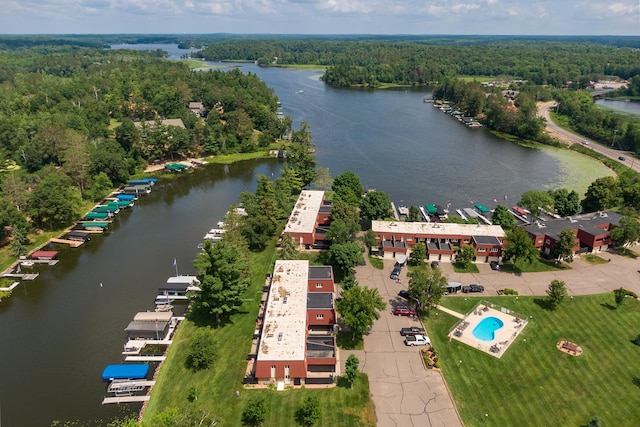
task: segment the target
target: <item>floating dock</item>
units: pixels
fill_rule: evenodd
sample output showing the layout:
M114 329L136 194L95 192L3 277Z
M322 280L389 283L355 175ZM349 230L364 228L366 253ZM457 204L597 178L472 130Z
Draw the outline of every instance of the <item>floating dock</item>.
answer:
M138 402L146 402L150 400L149 394L144 396L123 396L109 397L105 397L102 402L103 405L108 404L133 403Z
M82 241L72 240L57 238L51 238L50 241L51 242L55 243L66 244L73 248L79 247L80 246L84 244L84 242Z

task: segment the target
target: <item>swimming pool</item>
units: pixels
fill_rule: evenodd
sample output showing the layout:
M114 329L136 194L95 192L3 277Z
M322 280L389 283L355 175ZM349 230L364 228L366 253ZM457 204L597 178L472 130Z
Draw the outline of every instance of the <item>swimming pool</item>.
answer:
M485 341L493 341L495 338L495 331L498 330L504 326L504 322L496 317L487 317L480 321L477 326L473 329L472 333L474 337L480 340Z

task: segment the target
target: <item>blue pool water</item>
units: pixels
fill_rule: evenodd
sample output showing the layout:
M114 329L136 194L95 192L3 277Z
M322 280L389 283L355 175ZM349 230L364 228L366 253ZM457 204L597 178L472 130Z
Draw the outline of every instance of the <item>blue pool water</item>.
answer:
M504 325L503 321L495 317L487 317L480 322L472 331L473 336L478 339L484 341L493 341L495 338L495 331L503 327Z

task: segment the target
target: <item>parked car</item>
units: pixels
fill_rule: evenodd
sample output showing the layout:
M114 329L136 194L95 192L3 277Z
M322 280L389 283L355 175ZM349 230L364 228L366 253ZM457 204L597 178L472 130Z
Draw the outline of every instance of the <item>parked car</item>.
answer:
M406 336L404 340L406 346L419 346L430 345L430 340L428 336L424 335L413 335L411 336Z
M470 284L470 285L462 287L462 292L465 293L475 293L482 292L484 291L484 287L482 285L476 284Z
M391 279L395 280L399 279L401 271L401 267L397 266L395 266L390 276Z
M400 292L399 290L398 296L402 297L403 298L408 300L411 299L410 295L408 290L401 290Z
M500 271L500 264L496 261L491 261L490 264L491 269L496 271Z
M432 269L436 269L439 268L439 262L437 261L432 261L431 264L430 263Z
M414 309L403 305L399 305L395 307L394 311L394 315L399 316L409 316L413 317L416 313Z
M399 333L403 336L422 335L426 335L426 332L424 328L423 328L412 326L413 327L408 327L402 328Z

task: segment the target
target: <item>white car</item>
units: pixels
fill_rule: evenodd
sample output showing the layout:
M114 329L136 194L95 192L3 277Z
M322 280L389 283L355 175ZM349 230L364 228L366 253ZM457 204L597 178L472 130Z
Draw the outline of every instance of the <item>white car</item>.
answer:
M431 343L429 337L425 335L413 335L411 336L405 336L404 343L405 341L405 345L410 346L421 346L430 345Z

